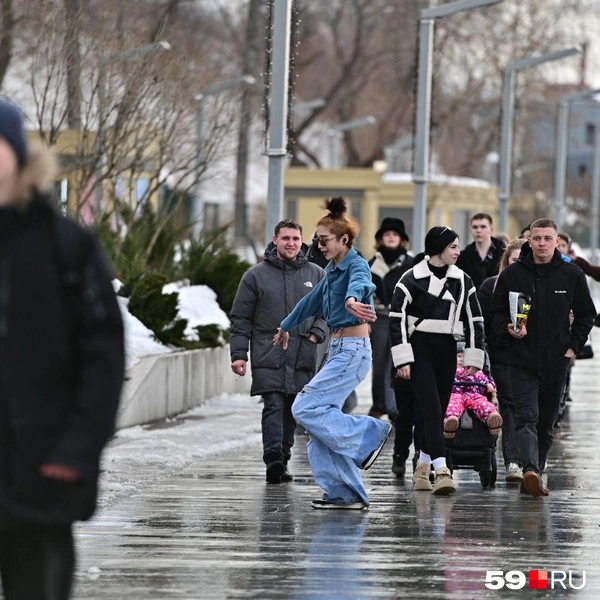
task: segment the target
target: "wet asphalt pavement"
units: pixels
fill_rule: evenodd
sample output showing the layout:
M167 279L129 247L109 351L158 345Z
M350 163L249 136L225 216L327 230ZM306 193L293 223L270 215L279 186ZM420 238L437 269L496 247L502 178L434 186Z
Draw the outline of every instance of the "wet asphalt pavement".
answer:
M105 500L93 521L77 526L79 556L74 597L123 599L328 598L476 599L485 598L552 598L564 595L600 599L600 474L598 443L600 420L600 343L595 344L596 358L576 363L571 388L573 397L549 457L548 476L549 498L533 498L520 494L517 486L504 483L504 466L498 453L498 481L495 488L482 490L477 472L456 470L457 493L446 498L412 490L411 478L397 480L391 472L392 437L374 466L364 474L372 505L368 511L319 511L311 508L310 500L320 496L306 459L306 435L298 434L290 469L296 480L283 485L265 485L261 455L259 410L253 400L247 416L255 430L247 444L184 463L178 469L155 460L145 468L121 466L120 480L129 483L128 493ZM488 571L523 572L507 576L517 589L488 590L485 585ZM548 571L549 589L530 589L530 570ZM359 413L367 412L369 389L366 381L359 389ZM236 426L223 427L223 418L209 417L225 436L234 437ZM561 586L559 571L565 573L567 591ZM128 439L123 439L118 448L126 454Z

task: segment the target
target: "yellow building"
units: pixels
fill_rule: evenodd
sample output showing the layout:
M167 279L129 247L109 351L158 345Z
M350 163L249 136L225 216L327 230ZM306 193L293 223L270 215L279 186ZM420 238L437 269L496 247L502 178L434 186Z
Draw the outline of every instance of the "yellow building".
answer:
M412 240L414 191L411 175L406 173L383 173L369 168L348 168L336 170L321 170L292 167L286 170L284 202L284 217L296 219L303 227L305 239L311 239L316 223L325 213L321 207L324 198L340 195L347 199L350 213L361 224L361 232L355 246L367 257L372 256L374 249L374 236L383 218L394 217L402 219L405 223L407 231ZM427 229L436 225L446 225L459 232L462 247L471 241L469 226L470 217L479 212L489 213L497 224L499 204L497 188L485 181L466 178L433 176L428 188ZM509 235L516 236L520 230L519 222L511 214Z
M100 168L97 157L96 140L95 131L62 130L55 134L52 147L58 158L59 164L59 172L55 188L55 196L63 208L74 214L76 213L83 217L84 221L88 222L87 212L93 212L101 194L105 197L106 206L111 206L115 197L133 207L141 201L148 202L157 210L159 194L156 184L156 161L153 157L157 152L157 142L148 136L149 141L142 154L143 170L138 167L136 171L126 168L115 168L112 173L106 173L102 185L92 170ZM123 143L123 154L119 159L123 163L130 162L127 157L137 155L133 143L129 149ZM39 139L39 132L30 132L29 137Z

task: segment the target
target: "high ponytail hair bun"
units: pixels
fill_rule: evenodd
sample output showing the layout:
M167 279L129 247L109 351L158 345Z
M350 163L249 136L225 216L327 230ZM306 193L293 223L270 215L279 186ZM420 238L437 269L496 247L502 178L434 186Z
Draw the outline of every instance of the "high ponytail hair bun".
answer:
M333 198L326 199L324 205L325 209L329 211L329 216L334 219L338 219L343 218L347 211L347 204L346 200L342 197L331 197Z

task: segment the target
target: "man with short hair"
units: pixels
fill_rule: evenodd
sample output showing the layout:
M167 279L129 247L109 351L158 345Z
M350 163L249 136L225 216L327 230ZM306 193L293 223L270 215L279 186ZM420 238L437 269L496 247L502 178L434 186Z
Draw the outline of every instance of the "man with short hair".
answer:
M272 241L265 250L263 262L248 269L240 282L232 307L230 349L232 371L241 377L246 374L249 346L252 372L251 395L261 395L264 402L262 417L263 459L266 465L266 482L271 483L283 483L293 479L286 467L290 459L296 425L291 409L296 394L313 378L317 364L317 345L323 342L329 333L326 323L322 318L310 319L291 334L288 349L273 345L273 339L281 322L292 310L300 299L310 292L324 276L324 270L307 260L308 246L303 243L302 228L297 222L287 219L277 224Z
M516 416L516 435L524 474L520 490L533 496L547 496L549 492L541 479L552 442L554 425L559 410L561 393L570 361L585 343L592 327L596 313L584 273L572 263L565 262L557 249L557 226L551 219L539 219L531 224L531 235L522 248L519 260L506 268L499 275L489 311L491 326L500 340L507 344L509 365ZM511 312L509 297L510 292L522 293L529 302L530 310L525 323L520 328L515 326L514 316Z
M485 213L477 213L471 219L471 233L474 241L462 251L456 263L458 267L469 275L477 289L486 278L497 275L500 261L505 249L505 244L499 239L492 236L494 230L492 217Z

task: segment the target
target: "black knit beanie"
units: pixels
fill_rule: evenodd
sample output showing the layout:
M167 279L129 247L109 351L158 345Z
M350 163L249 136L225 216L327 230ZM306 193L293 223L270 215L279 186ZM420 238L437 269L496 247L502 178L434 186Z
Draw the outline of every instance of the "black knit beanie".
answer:
M431 257L442 253L446 247L453 243L459 236L455 231L447 227L437 226L430 229L426 235L425 240L425 254Z
M4 100L0 100L0 135L12 148L17 158L19 168L22 169L26 163L27 153L27 143L23 126L23 119L20 110L14 105Z

